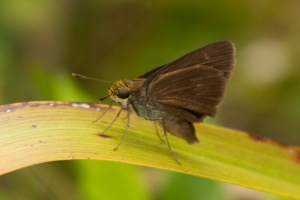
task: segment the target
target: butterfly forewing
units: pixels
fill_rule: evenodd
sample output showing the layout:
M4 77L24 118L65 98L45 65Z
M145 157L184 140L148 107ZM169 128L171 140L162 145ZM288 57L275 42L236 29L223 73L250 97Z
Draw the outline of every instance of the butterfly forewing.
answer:
M153 98L156 103L160 103L176 107L196 113L199 113L210 116L214 116L217 110L217 106L220 102L222 98L224 93L225 79L222 72L213 68L208 66L197 65L186 68L161 75L158 79L156 79L149 85L147 93L150 99Z
M163 74L180 69L185 68L199 64L210 66L212 66L217 69L223 72L225 77L229 78L230 75L235 63L235 50L234 46L231 41L219 41L194 51L172 62L162 66L154 69L146 73L138 78L148 78L144 85L146 85L159 75Z

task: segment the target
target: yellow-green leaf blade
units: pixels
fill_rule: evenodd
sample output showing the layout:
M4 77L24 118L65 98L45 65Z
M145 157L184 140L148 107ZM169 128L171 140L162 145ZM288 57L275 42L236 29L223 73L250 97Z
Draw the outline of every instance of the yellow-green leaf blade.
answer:
M174 137L169 137L172 149L183 166L178 165L172 158L165 143L161 142L156 134L154 123L134 116L131 119L130 127L123 143L118 150L113 151L123 135L127 121L125 112L112 126L107 132L102 133L115 117L119 109L115 107L97 122L93 123L108 106L98 104L61 102L31 102L0 106L0 174L4 174L14 170L35 164L58 160L83 159L108 160L136 164L170 170L213 179L292 198L300 198L300 147L284 146L266 139L252 136L243 132L205 124L195 124L200 143L195 145L189 145L184 141Z

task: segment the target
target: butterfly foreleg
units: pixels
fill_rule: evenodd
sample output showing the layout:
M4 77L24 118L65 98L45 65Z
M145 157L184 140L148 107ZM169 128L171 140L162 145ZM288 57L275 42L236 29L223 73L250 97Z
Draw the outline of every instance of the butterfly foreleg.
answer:
M124 139L128 129L130 126L130 111L128 111L128 114L126 127L122 137L119 143L113 150L116 150L122 143ZM118 117L120 113L122 109L121 109L119 113L118 112Z
M111 103L109 105L108 109L105 110L102 114L103 115L101 115L95 120L92 122L95 123L96 122L104 116L109 109L111 109L113 102L112 100Z

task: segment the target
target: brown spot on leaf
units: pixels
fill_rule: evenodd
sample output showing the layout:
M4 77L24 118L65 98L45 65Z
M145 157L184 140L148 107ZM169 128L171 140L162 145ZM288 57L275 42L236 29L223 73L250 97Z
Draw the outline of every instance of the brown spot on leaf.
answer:
M257 142L266 142L270 140L261 136L251 134L247 135L252 139L256 141Z
M296 163L300 165L300 151L298 151L295 155L295 157Z
M113 138L113 136L110 136L102 133L98 133L97 136L104 138Z
M22 102L21 108L22 107L26 107L28 104L28 102Z
M290 146L286 144L280 143L278 142L265 137L260 136L251 134L248 134L249 137L257 142L262 143L268 143L279 146L283 148L290 148Z
M34 128L38 127L34 124L34 125L31 126Z
M4 105L0 107L0 112L10 112L15 110L16 109L22 107L20 105L12 104L8 105Z
M27 105L30 107L37 107L42 106L42 104L38 103L31 103Z

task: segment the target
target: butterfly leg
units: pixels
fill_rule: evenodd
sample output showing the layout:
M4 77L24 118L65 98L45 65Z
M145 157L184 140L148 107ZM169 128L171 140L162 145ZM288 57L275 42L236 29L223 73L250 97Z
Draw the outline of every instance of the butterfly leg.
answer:
M175 161L180 165L181 165L181 164L176 157L171 148L168 138L166 130L165 123L163 119L161 119L163 129L165 138L166 138L167 143L170 153Z
M94 123L98 121L100 119L105 115L107 111L111 109L113 102L112 100L111 103L109 105L108 109L107 109L103 112L101 116L100 116L95 120L92 122Z
M119 116L121 112L123 109L124 108L121 108L117 115L114 119L103 132L103 133L107 131L116 120Z
M158 138L163 142L164 141L160 135L157 127L157 124L158 123L154 122L155 127Z
M117 149L122 143L124 139L128 129L130 126L130 113L128 110L128 118L126 128L121 139L119 143L113 150L117 150ZM117 117L116 118L118 117L122 109L121 108L120 112L119 112Z

